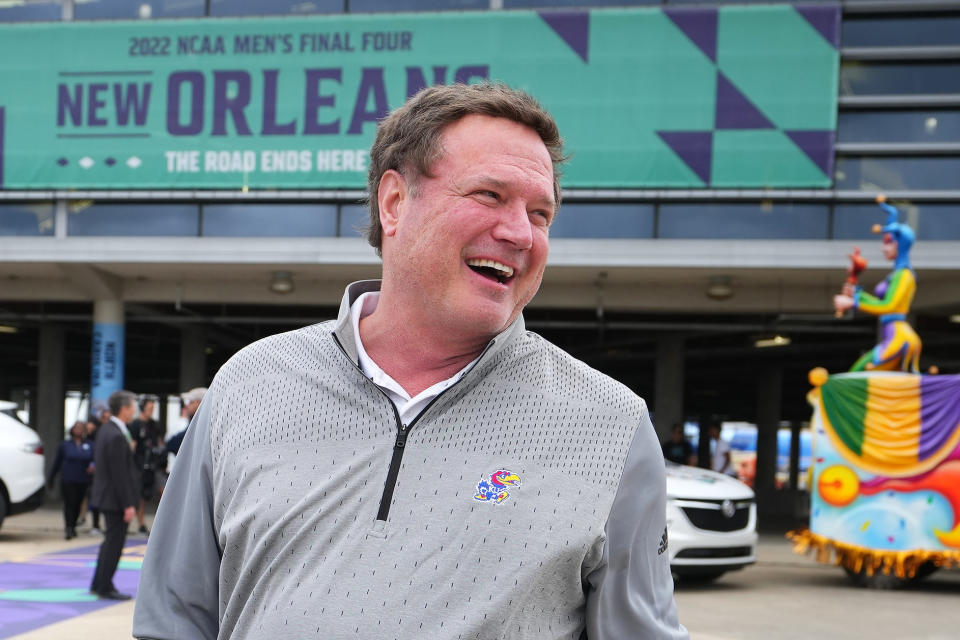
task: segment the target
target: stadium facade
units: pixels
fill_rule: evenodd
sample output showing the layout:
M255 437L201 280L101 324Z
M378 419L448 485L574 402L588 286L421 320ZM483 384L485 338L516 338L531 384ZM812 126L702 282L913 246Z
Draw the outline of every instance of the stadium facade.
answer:
M870 227L884 218L874 199L885 193L918 232L912 260L920 282L911 317L925 343L921 366L960 371L960 1L904 0L785 3L575 0L155 0L147 3L113 0L0 2L0 395L30 406L30 420L53 451L67 420L60 398L105 382L164 397L207 382L231 353L256 338L334 316L345 282L378 276L378 258L362 238L365 154L378 116L421 85L489 77L528 89L554 110L573 152L543 288L527 312L527 325L648 397L661 433L677 421L744 420L760 425L760 486L772 481L777 425L806 421L806 372L815 365L842 371L876 340L873 318L833 318L830 302L846 275L847 255L857 244L871 265L861 279L870 287L889 270Z

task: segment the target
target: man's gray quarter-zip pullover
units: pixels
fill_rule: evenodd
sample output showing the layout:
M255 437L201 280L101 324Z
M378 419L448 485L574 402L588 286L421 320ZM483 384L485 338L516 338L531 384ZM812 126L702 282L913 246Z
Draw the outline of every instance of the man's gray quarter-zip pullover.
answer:
M137 597L133 635L157 640L236 639L579 639L603 640L687 638L677 619L665 541L665 480L662 454L643 401L621 385L524 329L522 317L492 341L473 368L406 425L400 422L391 400L358 370L348 306L360 293L378 288L377 282L360 282L348 287L338 320L266 338L239 351L217 374L189 430L151 532Z

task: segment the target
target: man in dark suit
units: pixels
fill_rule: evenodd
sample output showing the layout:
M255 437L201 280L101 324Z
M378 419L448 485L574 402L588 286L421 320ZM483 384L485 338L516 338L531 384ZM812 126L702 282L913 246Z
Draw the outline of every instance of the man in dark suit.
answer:
M127 426L134 418L136 413L135 395L130 392L122 390L113 393L108 399L110 418L99 428L95 445L95 469L90 502L92 506L98 507L105 519L105 535L99 551L96 568L91 586L91 592L103 599L126 600L132 596L118 592L113 583L113 577L122 554L127 532L127 524L134 518L139 498L139 480L133 454L132 439Z

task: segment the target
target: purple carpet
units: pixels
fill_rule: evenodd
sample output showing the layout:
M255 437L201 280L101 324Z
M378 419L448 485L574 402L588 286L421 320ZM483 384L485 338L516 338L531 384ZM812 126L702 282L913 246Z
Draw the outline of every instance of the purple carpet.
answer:
M87 546L40 555L21 561L0 563L0 639L7 638L70 618L101 609L118 603L108 600L100 600L88 593L100 544ZM135 595L146 542L141 538L127 539L123 556L113 582L119 591Z

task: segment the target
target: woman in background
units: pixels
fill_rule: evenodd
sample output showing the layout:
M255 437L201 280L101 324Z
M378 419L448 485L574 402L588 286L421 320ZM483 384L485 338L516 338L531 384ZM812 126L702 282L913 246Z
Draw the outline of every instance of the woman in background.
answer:
M65 527L65 538L68 540L76 536L76 525L80 508L92 477L94 450L92 445L86 438L86 426L84 422L78 421L71 427L69 437L59 445L56 457L48 478L48 486L52 488L55 477L59 473L61 477L61 493L64 503L63 508Z

